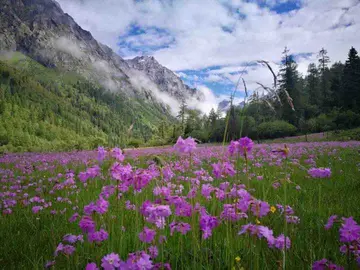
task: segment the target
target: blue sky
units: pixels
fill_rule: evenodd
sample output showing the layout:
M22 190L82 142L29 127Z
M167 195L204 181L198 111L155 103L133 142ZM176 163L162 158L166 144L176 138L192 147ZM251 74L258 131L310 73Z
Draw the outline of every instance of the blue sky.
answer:
M58 0L64 11L70 14L80 26L91 32L96 39L112 48L124 58L130 58L140 55L153 55L158 62L172 70L191 86L209 90L218 101L229 95L240 75L245 79L250 90L255 90L257 81L270 86L272 78L266 67L256 64L256 60L262 59L270 62L276 72L278 69L285 45L296 58L301 73L306 74L308 63L315 62L318 51L323 47L327 49L332 62L345 60L351 46L360 49L360 1L356 0L136 0ZM241 86L237 94L239 100L245 95Z

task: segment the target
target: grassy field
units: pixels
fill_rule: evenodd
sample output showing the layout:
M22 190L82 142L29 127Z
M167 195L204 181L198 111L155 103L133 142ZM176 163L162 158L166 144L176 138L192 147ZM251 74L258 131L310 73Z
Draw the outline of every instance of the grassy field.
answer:
M215 146L192 149L190 153L179 153L173 148L126 150L124 162L120 154L115 158L112 153L87 152L7 155L0 158L0 176L1 182L0 203L2 214L0 221L0 269L43 269L46 263L53 264L54 269L85 269L88 263L95 263L100 268L107 254L116 253L124 263L119 269L168 269L167 263L174 269L311 269L314 262L325 258L347 269L357 269L356 257L353 253L343 254L339 249L343 244L339 237L341 217L353 217L355 221L360 222L360 143L354 142L290 143L288 153L282 144L256 145L244 153L240 148L231 156L227 147ZM78 223L86 216L96 223L95 231L105 230L109 236L99 240L90 232L86 232ZM331 177L313 178L307 170L322 167L331 168ZM70 245L62 238L67 234L82 235L84 239ZM338 219L333 228L325 230L324 226L331 215L337 215ZM146 241L140 241L139 233L148 228ZM55 251L60 243L68 244L74 248L59 248L56 256ZM281 234L289 238L289 246L285 249ZM290 206L285 213L281 209L282 205ZM188 151L179 145L180 152ZM265 228L272 230L273 234L269 233ZM251 223L253 227L243 227Z

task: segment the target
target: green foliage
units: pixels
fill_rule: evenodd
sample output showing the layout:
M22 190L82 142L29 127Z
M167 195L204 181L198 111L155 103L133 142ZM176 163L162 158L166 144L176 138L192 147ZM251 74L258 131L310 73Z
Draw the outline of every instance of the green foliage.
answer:
M335 122L338 129L348 129L360 126L360 115L352 111L348 110L349 111L342 112L337 115L336 114Z
M318 131L328 131L334 129L335 127L333 118L332 118L325 114L320 114L316 119L316 124Z
M144 144L142 140L134 138L133 138L129 140L127 144L128 147L132 147L137 148Z
M205 130L193 130L189 135L193 138L198 139L200 142L205 143L209 141L209 133Z
M290 136L294 135L296 132L296 127L284 121L274 121L272 122L267 122L261 123L258 127L259 136L264 139L267 138L274 138Z
M1 138L0 143L6 151L49 151L93 149L100 145L110 146L123 145L130 137L141 138L145 141L151 138L157 125L161 122L167 123L171 117L164 112L160 105L149 104L141 100L131 99L120 93L112 93L102 87L75 74L62 72L42 66L36 62L21 55L17 54L13 58L0 61L0 122ZM129 134L129 127L133 127Z
M345 130L337 131L332 132L329 139L332 140L342 141L346 141L353 140L360 141L360 128L356 128L358 129Z

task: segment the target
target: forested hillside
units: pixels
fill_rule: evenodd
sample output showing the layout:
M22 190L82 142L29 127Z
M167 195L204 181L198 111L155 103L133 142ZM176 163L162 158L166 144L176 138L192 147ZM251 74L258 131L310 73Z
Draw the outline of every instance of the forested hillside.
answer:
M113 93L92 82L72 73L65 73L45 67L19 53L13 53L0 61L0 147L1 151L32 151L84 149L91 149L100 145L112 146L117 145L122 146L134 144L145 143L157 134L157 126L162 122L166 122L171 118L161 105L148 104L143 100L126 97L120 93Z

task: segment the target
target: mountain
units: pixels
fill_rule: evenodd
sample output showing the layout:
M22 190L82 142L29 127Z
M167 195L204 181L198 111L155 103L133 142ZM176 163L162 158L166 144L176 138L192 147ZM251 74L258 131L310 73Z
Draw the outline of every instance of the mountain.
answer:
M158 86L161 92L165 92L169 94L179 100L185 100L188 98L197 94L197 90L189 87L173 72L165 67L159 64L153 56L139 56L132 59L127 60L127 64L132 68L138 70L142 72L154 83ZM200 99L202 97L198 96L196 97Z
M77 148L92 148L99 142L109 145L127 144L132 137L147 141L157 134L159 125L174 123L174 111L183 99L202 99L196 90L187 86L170 70L162 66L153 57L138 57L125 61L110 48L94 39L90 32L83 29L67 14L63 12L59 4L53 0L0 0L0 117L0 133L0 149L15 151L58 150Z
M158 97L158 91L163 92L178 101L191 97L196 94L196 90L188 87L170 70L162 66L153 57L137 57L126 62L110 48L94 39L90 32L83 29L67 14L63 12L59 4L53 0L0 0L1 9L0 14L0 39L4 42L0 43L0 51L19 51L47 67L56 68L67 71L73 71L93 81L101 83L104 87L114 91L120 91L129 96L146 99L151 101L164 103L164 99ZM153 82L152 88L147 86L148 80ZM144 71L140 73L136 71Z
M221 100L223 101L219 102L218 107L218 111L226 113L230 108L230 101L228 100ZM243 108L245 105L244 101L241 102L237 104L234 104L234 106L239 108Z

